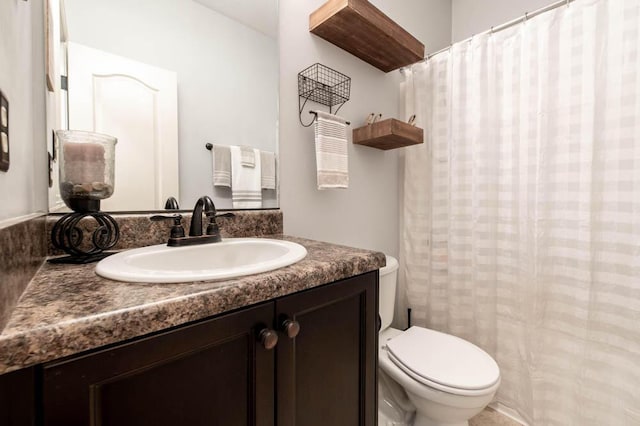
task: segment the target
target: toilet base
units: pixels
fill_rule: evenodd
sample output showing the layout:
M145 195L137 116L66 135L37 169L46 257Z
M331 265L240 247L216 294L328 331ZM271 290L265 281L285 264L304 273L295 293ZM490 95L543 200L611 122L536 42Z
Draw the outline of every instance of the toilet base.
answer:
M468 421L457 422L451 423L445 423L431 419L420 414L416 412L416 415L413 426L469 426Z

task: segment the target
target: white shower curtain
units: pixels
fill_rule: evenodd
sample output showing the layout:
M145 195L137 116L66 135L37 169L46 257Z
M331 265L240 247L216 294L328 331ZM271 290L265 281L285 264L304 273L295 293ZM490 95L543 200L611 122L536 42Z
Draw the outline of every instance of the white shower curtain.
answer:
M425 144L405 149L400 283L414 323L463 337L487 350L498 362L503 377L496 401L516 411L532 425L621 426L640 425L640 0L578 0L504 31L475 37L404 71L405 115L417 114L418 125L425 128Z

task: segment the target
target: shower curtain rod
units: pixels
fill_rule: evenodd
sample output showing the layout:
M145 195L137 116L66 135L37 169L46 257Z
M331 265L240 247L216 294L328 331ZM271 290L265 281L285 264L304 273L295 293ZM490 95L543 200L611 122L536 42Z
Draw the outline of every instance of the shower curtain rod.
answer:
M476 34L455 44L467 42L471 41L475 37L479 35L489 34L499 32L519 24L525 22L529 19L537 16L565 5L567 6L576 0L561 0L532 12L527 12L522 16L497 26L493 27L483 32ZM450 50L453 44L450 45L433 53L428 54L423 60L415 63L426 61L435 56L446 51ZM409 66L401 68L402 71Z

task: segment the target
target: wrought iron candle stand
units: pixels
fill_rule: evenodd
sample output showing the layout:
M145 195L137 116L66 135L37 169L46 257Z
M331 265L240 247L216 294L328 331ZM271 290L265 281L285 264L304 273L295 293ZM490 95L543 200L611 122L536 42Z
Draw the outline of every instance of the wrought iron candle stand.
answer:
M53 227L51 235L53 246L66 252L69 256L52 259L49 262L56 263L79 263L83 264L98 261L111 254L104 252L116 244L119 238L119 226L112 216L102 212L74 212L63 216ZM97 225L93 231L90 238L90 244L84 242L87 229L83 230L83 226L80 226L81 221L86 218L90 218L94 220Z
M105 251L115 246L119 238L119 226L113 217L100 211L100 200L108 198L114 193L114 164L116 139L111 136L88 132L74 131L56 131L58 137L60 154L59 158L60 194L64 202L74 212L66 214L56 222L52 230L51 237L53 246L67 253L67 256L50 259L50 263L63 263L84 264L98 261L112 254Z

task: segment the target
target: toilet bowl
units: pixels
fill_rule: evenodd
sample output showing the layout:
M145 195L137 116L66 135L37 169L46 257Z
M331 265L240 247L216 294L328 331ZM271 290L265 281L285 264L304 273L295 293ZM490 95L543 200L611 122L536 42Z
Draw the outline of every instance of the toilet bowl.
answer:
M469 419L480 412L491 402L500 383L500 372L498 366L491 356L481 349L469 342L454 336L420 327L412 327L405 331L391 328L390 324L393 316L398 262L393 257L387 256L387 266L380 269L380 287L379 308L381 319L381 328L379 334L379 367L385 375L402 388L415 411L414 426L467 426ZM385 405L397 403L399 411L407 409L406 401L401 401L396 396L396 401L384 401ZM381 412L379 426L386 426L390 424L412 424L389 422ZM386 380L380 382L380 386L385 385Z

